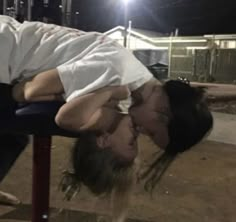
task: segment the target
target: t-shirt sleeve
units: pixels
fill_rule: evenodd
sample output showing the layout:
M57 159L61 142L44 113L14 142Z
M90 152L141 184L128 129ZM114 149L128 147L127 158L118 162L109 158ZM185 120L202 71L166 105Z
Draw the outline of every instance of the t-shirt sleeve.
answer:
M120 73L116 70L112 64L105 56L100 53L91 53L86 56L80 60L74 62L70 64L64 64L57 67L58 72L65 91L64 97L67 102L71 100L76 97L81 96L107 86L113 86L121 84L121 80Z

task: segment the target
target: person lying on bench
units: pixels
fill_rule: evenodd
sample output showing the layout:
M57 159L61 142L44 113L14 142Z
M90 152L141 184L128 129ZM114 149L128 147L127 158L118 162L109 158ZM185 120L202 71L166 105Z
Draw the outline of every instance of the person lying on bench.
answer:
M81 130L81 123L77 121L81 114L77 112L78 98L94 92L105 87L111 87L123 85L128 87L132 104L129 108L129 112L139 131L147 135L161 148L167 153L176 154L184 151L201 141L212 127L213 121L212 116L205 101L204 90L200 88L194 88L190 84L179 81L171 80L163 84L156 80L148 70L134 56L131 52L103 34L95 32L88 32L37 22L29 22L19 23L12 18L5 16L0 16L0 51L1 55L0 64L0 82L11 84L16 84L13 90L13 96L18 101L36 101L64 99L65 103L56 115L55 120L59 126L68 130L77 131Z
M91 178L92 170L96 169L96 172L99 168L102 172L97 176L97 180L91 181L89 185L86 178L81 180L81 181L96 194L114 192L113 190L119 190L119 196L113 201L113 205L118 201L116 200L123 198L127 199L128 190L130 186L128 182L126 187L121 189L119 185L124 183L119 181L130 181L130 173L128 173L132 167L134 160L137 154L137 141L136 141L138 134L132 121L130 116L128 114L122 113L116 107L117 99L125 99L129 94L126 86L120 86L116 87L107 87L77 98L77 111L81 113L80 118L77 119L77 125L80 125L81 137L80 135L79 143L89 137L89 143L84 147L86 151L86 155L83 155L83 160L88 164L92 156L94 156L93 161L89 164L93 164L85 169L89 178ZM115 212L119 209L120 213L121 208L114 207ZM78 168L84 169L82 162ZM105 185L101 191L101 183ZM100 165L99 167L96 162L96 158ZM122 202L127 204L127 200ZM85 134L83 131L90 132ZM100 190L95 188L99 186ZM116 212L116 218L119 216ZM88 147L90 143L92 147ZM124 217L124 213L122 213L122 217ZM82 148L80 150L81 153Z
M122 46L115 40L111 39L102 33L94 32L85 32L76 29L38 22L30 22L26 21L21 24L11 17L5 16L0 16L0 51L1 55L0 64L0 82L10 84L20 83L17 86L25 88L24 95L19 94L17 87L14 88L14 96L20 100L19 96L28 101L43 100L52 100L63 98L66 102L64 106L60 109L56 117L56 121L60 127L70 130L78 130L75 119L78 113L71 116L71 109L76 110L76 98L104 87L111 86L127 85L130 92L130 97L133 101L133 106L129 109L134 122L139 126L141 131L151 137L158 146L165 149L169 142L168 127L173 117L173 109L181 105L181 100L173 102L178 94L179 88L183 91L183 100L191 89L191 87L183 87L177 81L170 84L161 84L135 56L127 49ZM189 113L192 112L190 106L197 112L204 108L206 114L195 122L197 128L199 124L211 115L207 109L207 105L203 102L199 105L196 100L185 105ZM208 126L199 138L203 136L211 127L210 121ZM139 113L144 110L146 114L140 117ZM30 80L25 85L25 80Z

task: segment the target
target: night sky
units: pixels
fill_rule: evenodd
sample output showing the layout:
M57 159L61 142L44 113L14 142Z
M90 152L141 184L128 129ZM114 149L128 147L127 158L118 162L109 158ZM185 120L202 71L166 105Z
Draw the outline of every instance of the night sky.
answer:
M178 27L180 35L191 35L214 34L225 34L236 33L236 0L226 0L222 1L216 0L130 0L129 7L129 18L132 22L133 27L151 30L164 33L171 33ZM77 23L78 28L88 31L94 30L103 32L112 28L117 25L123 25L124 17L124 7L121 0L77 0L73 8L74 11L79 11Z

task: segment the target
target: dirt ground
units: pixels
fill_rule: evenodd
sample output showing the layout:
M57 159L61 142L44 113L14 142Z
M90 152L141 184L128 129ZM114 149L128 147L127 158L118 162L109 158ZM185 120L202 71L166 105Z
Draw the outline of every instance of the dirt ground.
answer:
M208 141L198 145L190 151L178 157L169 169L163 178L158 187L151 196L144 191L141 185L136 184L132 197L132 203L129 209L129 218L133 218L133 221L177 222L234 222L236 218L235 205L236 207L236 194L235 190L236 184L236 146ZM74 143L72 139L56 137L55 136L52 149L51 196L51 222L96 222L96 215L109 215L109 207L108 202L105 198L99 199L94 197L84 189L70 202L63 201L63 195L58 191L57 186L59 182L61 173L68 165L69 147ZM29 222L31 217L30 205L31 201L31 192L32 150L30 145L21 156L7 177L1 185L1 189L12 193L16 195L22 200L22 204L17 207L5 206L0 206L0 222ZM140 154L144 160L156 150L153 145L147 138L143 137L139 140L140 147L142 147Z
M236 114L236 99L235 101L221 102L212 102L210 105L212 111L225 113L232 114Z
M156 189L151 196L145 192L141 184L136 184L133 192L129 215L130 221L177 222L236 222L236 193L235 189L236 185L236 145L226 144L210 141L205 141L195 147L191 150L179 156L170 167ZM85 189L84 189L70 202L63 201L63 195L58 190L58 186L61 176L61 172L68 167L70 148L75 140L61 137L54 137L52 149L51 190L50 202L51 210L50 222L89 222L102 221L100 216L109 215L110 210L107 198L96 198ZM31 184L32 162L32 150L30 145L27 148L17 161L10 173L2 183L0 189L14 194L21 199L22 204L16 207L6 206L0 205L0 222L30 222L31 214ZM141 148L140 155L143 163L156 151L156 147L145 137L139 138L139 145ZM222 112L236 114L236 103L232 102L225 103L215 103L211 105L212 110Z

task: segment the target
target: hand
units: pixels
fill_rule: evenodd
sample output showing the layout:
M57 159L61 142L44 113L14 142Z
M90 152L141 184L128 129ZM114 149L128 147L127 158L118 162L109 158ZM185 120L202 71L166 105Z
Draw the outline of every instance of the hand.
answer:
M125 86L117 86L111 87L112 93L112 99L118 100L122 100L127 99L130 95L131 93L127 85L123 85Z

